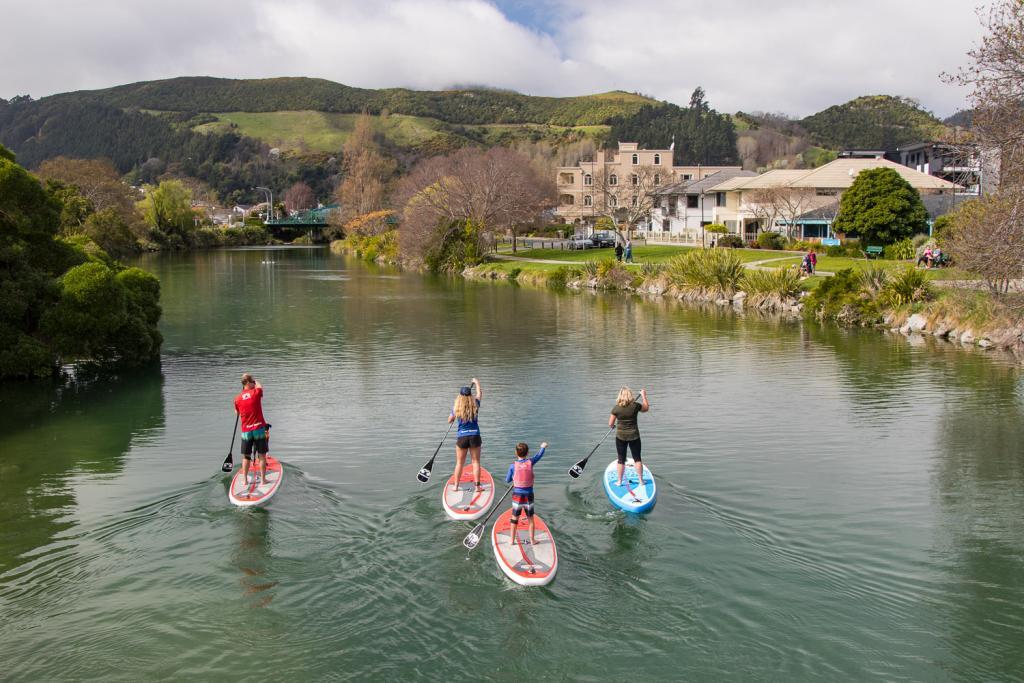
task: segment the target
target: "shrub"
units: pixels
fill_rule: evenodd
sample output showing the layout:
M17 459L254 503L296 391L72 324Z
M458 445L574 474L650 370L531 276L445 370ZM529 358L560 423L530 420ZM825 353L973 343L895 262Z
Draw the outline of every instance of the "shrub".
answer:
M889 270L873 264L867 268L860 272L861 286L866 292L874 296L880 293L885 287L889 280Z
M597 276L601 286L612 288L619 288L631 283L633 278L631 274L625 266L620 262L611 258L607 258L597 263Z
M717 246L721 247L738 248L745 246L743 240L737 235L728 234L720 238L717 242Z
M913 242L910 238L906 238L884 247L883 257L888 260L905 260L913 258L915 253Z
M592 278L598 276L598 263L592 260L584 261L583 270L587 277Z
M846 248L841 245L834 245L826 247L826 255L830 257L842 257L846 255Z
M876 297L872 297L863 291L860 275L851 269L845 269L836 273L833 277L825 278L806 300L805 315L823 320L831 320L844 324L866 324L878 321L881 316Z
M923 233L919 233L913 237L912 243L915 250L919 249L929 242L933 241L932 237L927 234ZM938 221L935 222L938 224Z
M892 307L901 307L909 304L927 300L932 296L931 286L924 271L918 269L912 266L907 266L891 277L882 291L882 298L886 304Z
M744 274L744 268L739 256L728 250L713 249L709 250L694 250L682 255L673 257L667 266L666 271L673 282L683 288L730 295L738 289Z
M757 243L760 247L765 249L780 250L784 248L785 244L785 238L780 234L776 232L761 232L757 238Z
M641 274L646 278L655 278L665 272L665 265L651 262L642 262L640 268Z
M728 234L728 229L725 225L721 224L710 224L704 227L705 233L714 234L718 234L723 235Z
M522 272L522 267L516 267L509 270L508 278L511 282L515 282L519 276Z
M576 279L582 275L582 270L569 266L562 266L557 269L549 272L545 281L548 286L554 289L560 289L565 288L568 283L571 279Z
M742 281L742 289L752 295L768 296L773 295L783 298L797 297L803 289L798 269L792 268L779 268L767 270L747 270L744 274Z

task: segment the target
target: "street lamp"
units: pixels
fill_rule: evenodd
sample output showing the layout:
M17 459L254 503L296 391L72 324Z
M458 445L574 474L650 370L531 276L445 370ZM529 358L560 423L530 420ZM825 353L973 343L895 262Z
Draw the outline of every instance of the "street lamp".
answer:
M266 192L268 196L268 212L267 210L268 221L273 220L274 216L273 211L272 192L269 188L256 186L258 187L253 188L260 191Z

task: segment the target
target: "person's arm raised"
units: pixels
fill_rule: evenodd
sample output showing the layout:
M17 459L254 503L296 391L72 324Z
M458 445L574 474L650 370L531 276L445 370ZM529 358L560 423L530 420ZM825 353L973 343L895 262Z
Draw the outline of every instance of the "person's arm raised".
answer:
M477 378L472 378L472 382L476 388L476 399L481 400L483 396L483 391L480 383Z
M647 398L646 389L641 389L640 395L641 397L641 412L648 412L650 407L649 403Z

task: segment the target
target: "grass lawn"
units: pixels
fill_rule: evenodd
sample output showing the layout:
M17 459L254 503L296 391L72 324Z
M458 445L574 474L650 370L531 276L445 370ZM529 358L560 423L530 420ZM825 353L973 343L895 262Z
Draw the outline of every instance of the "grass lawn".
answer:
M878 267L888 270L899 270L909 265L914 265L914 260L898 261L879 259L868 260L849 257L831 257L818 255L818 270L834 273L848 268L857 271L864 270L871 266ZM953 280L976 279L976 276L956 268L941 268L926 271L927 278L934 280ZM764 265L774 267L798 267L801 261L801 257L795 257L791 260L773 262Z
M514 256L532 259L546 259L577 262L596 261L614 257L614 251L611 247L600 249L572 250L550 249L520 249ZM633 247L633 257L635 262L663 263L678 255L698 248L696 247L661 245ZM744 263L782 257L786 253L755 249L735 249L734 251ZM501 253L505 255L512 255L510 250L504 248ZM799 262L798 256L795 262Z

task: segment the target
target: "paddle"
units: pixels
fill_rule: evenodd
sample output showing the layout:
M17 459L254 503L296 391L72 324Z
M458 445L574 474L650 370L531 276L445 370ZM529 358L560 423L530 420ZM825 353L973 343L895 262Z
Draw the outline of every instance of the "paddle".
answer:
M573 478L579 478L586 466L589 459L596 451L599 447L615 429L615 427L611 427L608 431L586 457L574 465L568 470L568 474Z
M227 473L232 471L233 467L233 448L237 431L240 415L236 412L236 421L233 429L231 443L228 454L222 465L222 471Z
M454 423L455 422L449 423L448 429L431 458L420 470L417 475L418 481L425 483L429 480L434 462Z
M463 545L470 551L474 549L478 544L480 540L480 534L482 534L484 529L492 514L499 508L501 503L505 498L514 488L514 484L509 486L503 495L492 508L482 522L475 526L471 532L464 538Z

